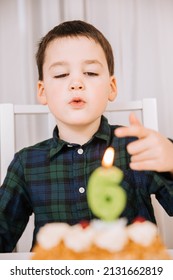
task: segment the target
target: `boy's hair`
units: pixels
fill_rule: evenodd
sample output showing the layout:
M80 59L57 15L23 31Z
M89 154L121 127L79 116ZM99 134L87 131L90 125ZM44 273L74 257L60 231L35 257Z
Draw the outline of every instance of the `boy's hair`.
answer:
M101 32L92 25L83 21L79 20L74 20L72 21L67 21L62 23L57 26L56 26L45 35L41 40L38 46L38 50L36 54L36 60L38 69L39 79L39 80L43 80L43 66L45 58L45 52L50 42L58 38L69 37L73 37L84 36L88 38L91 38L102 47L103 51L104 51L107 62L110 75L114 75L114 60L112 48L109 42L108 41Z

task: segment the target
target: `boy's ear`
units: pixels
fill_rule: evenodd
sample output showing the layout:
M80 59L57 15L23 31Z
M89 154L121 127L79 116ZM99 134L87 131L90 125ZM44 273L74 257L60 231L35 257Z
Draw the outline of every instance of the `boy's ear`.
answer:
M40 104L41 103L43 105L47 105L47 98L45 92L44 86L44 82L40 80L39 80L37 84L37 98Z
M115 97L116 99L117 93L117 89L115 76L111 76L110 79L110 91L108 99L110 101L114 101Z

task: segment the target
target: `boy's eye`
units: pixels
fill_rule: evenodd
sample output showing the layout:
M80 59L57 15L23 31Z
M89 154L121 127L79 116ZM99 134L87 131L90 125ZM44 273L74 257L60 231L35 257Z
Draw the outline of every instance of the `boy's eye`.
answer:
M84 74L88 76L98 76L98 74L94 72L85 72Z
M54 78L63 78L69 75L68 73L62 73L64 74L55 75Z

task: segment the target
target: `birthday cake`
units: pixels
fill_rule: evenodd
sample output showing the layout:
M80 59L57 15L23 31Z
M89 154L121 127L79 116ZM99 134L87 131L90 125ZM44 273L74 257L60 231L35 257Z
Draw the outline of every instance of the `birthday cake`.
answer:
M105 167L98 167L91 175L88 183L87 194L88 204L91 210L98 219L93 220L89 222L84 222L71 226L65 223L51 223L47 224L41 228L37 235L37 242L33 250L34 253L32 259L39 260L107 260L111 259L128 260L157 259L170 259L165 246L158 233L156 225L148 221L138 218L135 222L128 226L125 218L118 219L126 204L126 193L120 185L123 177L122 171L116 167L109 164ZM108 153L108 158L113 157Z
M170 258L164 245L158 233L156 225L148 221L142 221L144 222L137 221L127 227L125 219L119 219L114 222L104 222L100 220L93 220L84 228L82 223L73 226L63 223L50 223L41 228L37 236L37 244L33 250L34 253L32 259L37 260L105 260L114 259L125 260L160 259L165 260Z

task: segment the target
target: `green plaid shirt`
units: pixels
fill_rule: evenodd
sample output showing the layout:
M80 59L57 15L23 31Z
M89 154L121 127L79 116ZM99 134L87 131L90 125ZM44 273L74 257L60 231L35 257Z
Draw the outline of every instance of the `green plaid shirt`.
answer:
M150 194L154 193L161 204L171 216L173 213L173 181L162 174L151 172L144 172L134 171L129 168L129 163L130 157L126 150L126 146L133 138L126 138L118 139L114 134L114 129L118 126L110 126L105 117L102 117L100 127L97 133L93 136L91 140L82 146L60 140L58 136L58 128L56 127L53 133L53 138L47 140L30 147L23 149L16 154L8 169L7 175L0 190L0 251L5 252L12 251L17 241L26 227L29 217L33 212L35 215L35 228L33 236L33 245L35 242L36 235L40 227L47 223L54 222L65 222L70 224L74 224L84 220L89 220L93 218L93 215L88 207L86 195L87 182L92 171L101 165L101 161L105 150L108 146L113 146L116 152L115 165L121 168L124 173L124 179L121 186L126 190L128 197L127 204L122 216L126 217L129 223L139 215L154 222L155 220L150 198Z

